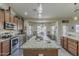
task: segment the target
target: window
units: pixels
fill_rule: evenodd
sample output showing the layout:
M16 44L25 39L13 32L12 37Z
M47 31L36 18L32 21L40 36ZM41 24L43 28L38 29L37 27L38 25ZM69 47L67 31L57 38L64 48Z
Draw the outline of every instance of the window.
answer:
M47 26L43 25L42 31L46 37L46 27Z
M63 28L63 35L66 35L67 33L67 26L64 25Z
M52 33L54 36L55 26L50 27L52 28Z
M38 25L37 26L37 34L42 34L46 35L46 28L45 24L40 24Z
M76 32L79 32L79 25L76 25Z
M32 27L30 26L28 26L27 31L27 35L31 35L32 33Z
M37 28L37 33L40 33L42 30L41 26L42 28L42 25L38 25Z

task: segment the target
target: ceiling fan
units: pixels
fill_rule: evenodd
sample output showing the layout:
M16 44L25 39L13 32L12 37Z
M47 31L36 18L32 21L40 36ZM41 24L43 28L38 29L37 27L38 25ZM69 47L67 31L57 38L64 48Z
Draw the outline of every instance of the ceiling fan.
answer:
M74 3L75 8L74 12L78 12L79 10L79 8L77 8L78 3Z
M79 12L79 9L77 8L78 4L76 3L74 3L75 9L74 11L75 15L74 20L78 20L78 18L76 14L76 12Z
M39 3L37 8L33 9L33 10L39 14L42 14L43 10L43 7L41 3Z

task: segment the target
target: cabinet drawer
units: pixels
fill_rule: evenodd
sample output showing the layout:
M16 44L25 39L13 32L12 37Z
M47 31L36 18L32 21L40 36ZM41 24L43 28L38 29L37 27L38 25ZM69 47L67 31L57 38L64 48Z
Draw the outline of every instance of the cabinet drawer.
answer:
M73 46L77 46L77 42L75 41L68 40L68 44L72 45Z
M78 41L72 39L68 39L68 43L69 42L77 43Z
M68 49L71 48L75 50L77 50L77 47L70 45L68 45Z
M68 43L68 46L73 46L71 47L76 48L77 46L77 44L74 44Z

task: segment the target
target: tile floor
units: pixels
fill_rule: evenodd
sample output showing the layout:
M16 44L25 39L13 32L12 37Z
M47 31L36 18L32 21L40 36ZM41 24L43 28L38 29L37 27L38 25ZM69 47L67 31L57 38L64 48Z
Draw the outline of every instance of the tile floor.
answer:
M58 54L60 56L73 56L71 54L61 47Z

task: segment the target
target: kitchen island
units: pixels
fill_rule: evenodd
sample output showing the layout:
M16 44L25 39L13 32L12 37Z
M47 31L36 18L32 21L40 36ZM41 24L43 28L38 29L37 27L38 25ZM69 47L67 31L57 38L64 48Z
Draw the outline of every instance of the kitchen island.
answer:
M56 44L56 42L51 40L47 37L44 37L43 41L42 39L41 41L38 37L37 41L36 38L35 40L36 36L33 36L33 37L21 46L21 47L23 51L23 55L26 56L58 56L58 51L60 47Z

